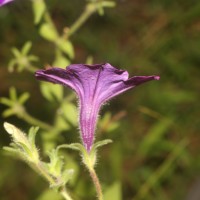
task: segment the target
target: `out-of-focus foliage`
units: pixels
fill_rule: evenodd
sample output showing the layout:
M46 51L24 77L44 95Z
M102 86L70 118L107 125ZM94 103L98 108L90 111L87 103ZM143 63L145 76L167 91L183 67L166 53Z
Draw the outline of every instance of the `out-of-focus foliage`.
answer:
M40 84L35 79L33 74L23 70L23 55L38 56L37 67L55 65L63 67L71 62L76 63L84 63L91 55L94 63L107 62L129 71L131 75L143 75L154 74L162 76L160 81L142 86L113 100L109 105L105 105L99 118L96 140L112 139L113 143L99 150L97 170L103 186L105 200L113 199L118 200L151 200L155 199L164 200L196 200L200 199L198 183L200 179L200 120L199 116L200 107L199 103L200 71L200 1L165 1L118 0L115 8L104 10L104 16L94 14L70 39L64 46L63 41L51 42L63 31L63 27L71 25L83 10L85 2L80 0L68 1L63 1L48 0L48 8L59 32L50 32L47 23L48 18L43 18L43 6L34 17L30 1L22 0L0 8L0 96L5 103L0 105L0 112L5 114L9 107L4 104L24 106L24 101L19 105L19 98L27 99L26 91L30 93L30 97L26 103L26 114L30 114L35 117L26 122L12 115L6 119L2 117L0 127L1 135L0 146L6 146L10 143L7 135L3 129L3 122L6 120L27 131L31 125L37 124L36 118L43 122L36 141L44 157L48 160L45 150L53 148L55 144L72 143L79 141L74 94L67 89ZM5 200L17 199L57 200L61 199L59 195L47 189L48 185L24 164L7 156L1 150L0 157L0 199ZM83 165L79 165L80 161L78 155L70 150L62 150L68 169L75 168L75 174L69 185L75 199L93 199L95 193ZM9 97L9 89L12 85L17 89L17 95L13 102L8 102L5 98ZM8 62L13 60L10 66L14 72L8 73ZM22 72L18 74L15 68L19 65ZM28 59L28 65L36 59ZM32 41L32 46L27 41ZM15 92L11 89L10 94Z

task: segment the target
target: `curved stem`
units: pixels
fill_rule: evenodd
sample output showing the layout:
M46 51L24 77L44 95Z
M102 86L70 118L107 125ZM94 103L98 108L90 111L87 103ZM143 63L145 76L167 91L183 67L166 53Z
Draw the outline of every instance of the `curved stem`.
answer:
M68 32L67 33L67 37L69 37L75 33L86 21L96 10L96 7L93 5L88 4L83 12L80 16L71 27L70 27Z
M63 187L61 191L60 190L60 194L66 199L64 200L72 200L72 199L67 192L65 187Z
M23 113L19 115L19 114L17 115L25 121L33 125L39 126L40 127L46 130L52 130L53 127L48 124L41 121L35 118L30 115L25 111Z
M34 168L35 168L35 170L39 172L51 185L55 185L56 183L56 181L51 177L53 176L50 176L48 172L45 168L42 162L40 160L36 165L36 163L31 166ZM65 200L72 200L72 199L67 192L65 187L63 186L59 193L62 195Z
M103 197L101 185L98 177L94 169L90 168L88 168L90 175L95 186L95 187L97 194L98 200L103 200Z
M56 183L55 182L54 180L45 169L42 162L40 160L38 163L34 165L34 167L41 175L42 176L52 185Z

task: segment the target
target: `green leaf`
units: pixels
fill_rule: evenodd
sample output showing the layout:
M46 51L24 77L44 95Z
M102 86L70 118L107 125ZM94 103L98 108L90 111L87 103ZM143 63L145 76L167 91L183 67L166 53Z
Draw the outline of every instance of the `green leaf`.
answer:
M57 40L57 45L59 49L63 51L65 53L72 59L74 58L74 49L72 43L68 40L61 38L59 38L58 42Z
M7 106L12 106L13 104L13 103L10 99L3 97L1 98L0 99L0 103L1 103Z
M97 8L99 15L102 16L104 15L104 10L102 5L100 4Z
M61 108L64 115L65 119L71 123L72 125L76 126L77 124L77 116L78 116L77 112L77 108L73 103L67 102L66 104L65 102L63 103Z
M17 63L18 62L14 59L10 60L10 61L8 65L8 70L11 74L14 70L14 67Z
M19 98L18 101L20 104L23 104L29 99L30 95L28 92L23 93Z
M113 122L112 117L110 112L106 112L101 119L99 123L99 126L101 130L108 132L110 132L118 128L120 125L118 121L114 121Z
M111 185L111 186L107 188L104 194L104 199L107 200L122 200L121 184L120 182L115 182L115 183Z
M46 23L42 24L39 30L40 35L47 40L55 42L57 39L58 41L58 35L55 29L50 24Z
M16 58L20 58L21 57L21 53L20 52L17 48L13 47L11 50L12 52Z
M59 85L54 85L49 83L43 82L41 82L40 87L42 95L48 100L51 101L55 101L56 98L59 101L61 101L63 97L63 87Z
M14 110L11 108L10 109L6 109L2 114L2 116L6 118L7 117L11 116L15 114Z
M32 42L28 41L24 44L24 45L21 51L21 54L24 56L26 56L30 50L32 46Z
M92 56L88 56L86 59L86 62L85 63L89 65L92 65L93 63L93 57Z
M109 132L111 132L117 129L120 125L120 123L116 122L112 122L108 127L106 131Z
M47 100L51 101L55 100L54 99L50 91L51 84L50 86L50 84L45 82L41 82L40 85L40 89L42 94Z
M16 89L13 87L11 87L9 91L10 95L10 99L14 101L17 101L17 96Z
M33 149L26 135L19 129L13 125L6 122L5 121L4 126L5 130L9 133L13 140L13 144L12 147L17 150L20 150L17 152L21 154L19 155L22 156L26 161L33 162L38 162L39 156L37 149L36 150L35 145Z
M34 23L37 24L40 22L45 12L46 8L46 6L43 0L34 0L32 1L32 5L34 16Z
M29 55L28 58L29 61L38 61L39 59L37 56L33 55Z
M29 147L28 144L18 141L14 141L15 143L19 148L22 154L23 153L25 154L23 155L27 158L25 159L31 161L33 156L33 152L31 148L30 149L30 145Z
M100 141L95 143L93 146L91 151L94 150L95 150L100 147L113 142L111 141L113 140L107 139Z
M65 131L70 129L70 126L68 122L67 124L67 122L63 116L59 115L57 115L55 121L54 126L55 124L56 129L59 131Z
M116 5L117 4L113 1L103 1L102 4L102 6L107 7L115 7Z
M20 151L14 148L5 146L4 148L3 146L3 150L4 150L12 154L19 154L20 152Z

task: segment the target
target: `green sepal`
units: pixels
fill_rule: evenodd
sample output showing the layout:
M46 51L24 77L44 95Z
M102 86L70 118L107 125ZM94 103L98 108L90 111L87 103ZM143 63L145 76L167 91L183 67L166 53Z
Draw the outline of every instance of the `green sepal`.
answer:
M58 149L65 148L67 148L78 151L81 153L83 163L89 168L91 168L93 169L96 163L96 153L98 148L107 144L111 143L113 141L109 139L105 139L105 140L100 141L96 143L92 146L92 148L90 152L88 152L82 144L78 143L66 144L60 145L59 144Z
M60 145L59 144L58 149L65 148L67 148L78 151L82 152L82 153L86 151L85 147L81 144L79 143L73 143L69 144L66 144Z
M112 140L110 139L106 139L95 143L93 146L91 151L93 151L98 150L96 149L107 144L112 143Z

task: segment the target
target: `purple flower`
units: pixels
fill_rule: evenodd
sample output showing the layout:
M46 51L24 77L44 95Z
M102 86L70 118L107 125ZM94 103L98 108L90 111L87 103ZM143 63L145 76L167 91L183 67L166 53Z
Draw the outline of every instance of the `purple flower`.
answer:
M0 6L4 6L3 5L12 1L14 0L0 0Z
M65 69L59 68L52 68L45 70L38 70L35 75L37 79L47 81L54 83L63 85L72 88L76 93L79 99L80 105L80 110L79 119L81 135L83 143L88 152L90 151L94 141L94 134L99 111L101 106L107 101L123 92L148 81L153 80L159 80L159 76L136 76L128 78L129 75L127 71L120 70L107 63L105 64L86 65L84 64L74 64L69 66Z

